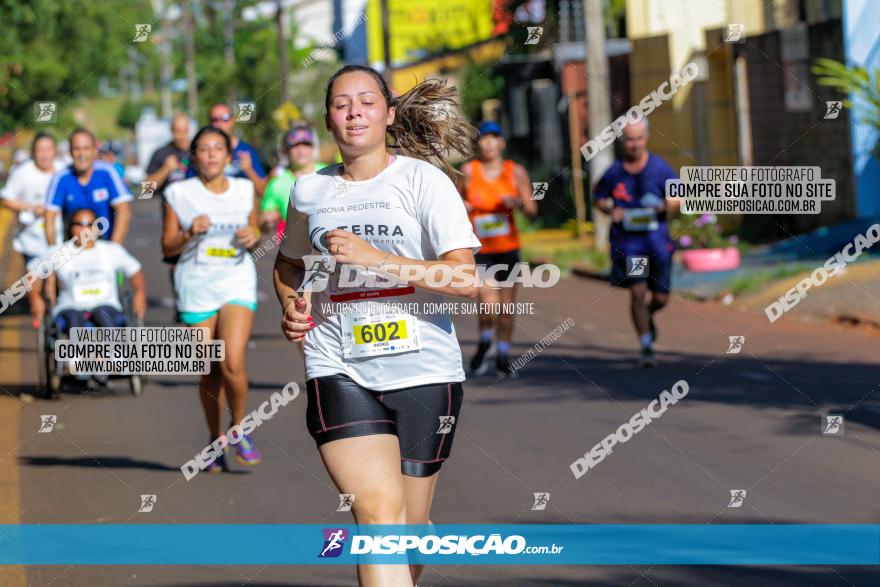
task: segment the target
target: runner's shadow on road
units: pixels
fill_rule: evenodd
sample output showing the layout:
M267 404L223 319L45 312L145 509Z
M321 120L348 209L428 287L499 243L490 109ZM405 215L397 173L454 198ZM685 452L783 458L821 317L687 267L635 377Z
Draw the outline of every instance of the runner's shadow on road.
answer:
M283 334L279 330L277 334L273 333L257 333L255 332L250 335L250 340L286 340Z
M806 356L801 359L788 359L742 354L692 354L657 351L659 366L651 369L637 368L635 353L584 344L580 356L555 353L552 347L525 363L518 372L518 378L501 380L491 375L467 379L476 396L491 388L490 392L475 400L475 404L542 403L556 401L650 401L679 380L686 380L690 388L687 401L748 406L757 409L784 409L793 411L792 417L814 417L817 428L820 414L843 413L847 419L880 430L880 394L876 386L877 366L864 363L835 363L822 361L815 356ZM514 393L497 394L501 389L511 389ZM808 428L796 427L805 435ZM797 433L793 421L790 433ZM527 393L517 394L518 388Z
M164 583L153 587L242 587L242 582L238 581L201 583L189 582L176 584L172 583ZM293 583L289 582L277 583L246 582L247 587L322 587L321 583Z
M186 387L193 388L193 381L175 380L160 379L157 377L150 380L150 385L154 385L158 387ZM258 391L263 390L280 391L290 382L278 383L261 383L249 382L249 391ZM299 383L297 383L301 387L303 386Z
M654 585L659 584L694 587L753 587L757 585L767 585L809 587L823 587L843 581L850 585L862 585L877 584L880 572L869 566L839 566L835 568L827 566L770 567L760 566L655 566L645 567L633 566L625 570L621 567L601 567L606 571L621 569L616 579L582 579L540 578L520 580L518 584L524 586L581 587L588 584L592 587L617 587L623 585L631 585L643 579Z
M90 390L84 382L66 382L60 396L56 398L47 398L42 396L43 390L34 384L0 384L0 395L9 395L15 397L19 397L25 394L32 396L32 400L54 402L62 400L70 396L78 398L85 397L96 399L115 397L125 397L131 395L127 379L120 378L111 380L112 387L98 387ZM150 384L154 383L151 379Z
M57 466L95 468L120 469L139 469L157 471L180 471L179 467L172 467L159 463L134 459L128 457L112 456L92 456L67 458L54 456L19 457L19 463L24 466L48 467Z
M0 383L0 395L6 395L14 397L19 397L23 394L27 394L32 396L36 399L39 399L40 391L39 387L35 384L12 384Z

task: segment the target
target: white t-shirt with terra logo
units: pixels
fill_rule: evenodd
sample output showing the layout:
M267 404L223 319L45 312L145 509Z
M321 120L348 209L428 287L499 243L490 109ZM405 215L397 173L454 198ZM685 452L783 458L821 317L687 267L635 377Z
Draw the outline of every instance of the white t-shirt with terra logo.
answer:
M345 269L338 265L324 290L312 292L312 313L316 326L305 338L306 371L308 379L344 373L361 386L374 391L386 391L414 386L461 381L465 379L460 350L451 318L448 314L422 310L445 301L471 301L460 298L454 299L405 284L365 287L344 287L339 285L339 276ZM450 179L440 170L427 162L398 155L387 168L371 179L357 182L343 180L339 175L340 164L333 165L297 180L293 189L281 253L292 259L327 251L320 237L326 231L338 228L354 233L382 251L415 260L436 260L443 254L456 249L480 250L480 242L474 234L460 195ZM396 309L414 306L418 312L400 312Z
M117 271L123 272L128 279L141 270L141 263L120 244L105 240L97 240L92 247L82 249L55 270L58 287L58 293L53 312L53 317L58 315L61 311L72 309L83 311L89 311L99 306L107 305L121 311L123 309L120 303L117 285ZM68 244L65 242L50 248L44 257L32 260L27 267L34 271L39 263L50 258L55 251Z
M239 229L248 226L250 214L254 204L254 188L251 180L229 177L229 188L221 194L214 193L206 188L198 176L170 184L165 191L165 199L176 215L183 230L188 230L197 216L204 214L209 216L211 225L207 233L193 238L186 243L175 269L175 283L179 311L184 312L199 312L214 311L233 301L257 303L257 278L255 264L252 257L244 247L237 243L235 232Z

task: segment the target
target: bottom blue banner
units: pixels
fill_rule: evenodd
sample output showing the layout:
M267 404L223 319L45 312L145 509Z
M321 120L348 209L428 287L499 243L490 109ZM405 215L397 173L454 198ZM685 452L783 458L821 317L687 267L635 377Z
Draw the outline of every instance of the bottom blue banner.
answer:
M444 525L368 526L342 525L155 525L0 525L0 564L48 565L182 565L259 564L288 565L317 564L375 564L611 565L880 565L880 525ZM221 537L226 544L236 542L236 549L207 549Z

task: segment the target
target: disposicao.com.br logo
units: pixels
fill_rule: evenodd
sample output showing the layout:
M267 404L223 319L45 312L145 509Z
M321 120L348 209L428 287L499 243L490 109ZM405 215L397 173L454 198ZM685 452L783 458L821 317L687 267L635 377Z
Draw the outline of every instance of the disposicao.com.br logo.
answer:
M499 533L469 535L463 534L448 534L444 535L430 534L354 534L350 536L350 544L347 555L405 555L409 557L421 555L468 555L472 556L491 555L551 555L560 554L565 547L554 544L537 546L529 546L524 536L517 534L503 536ZM343 552L350 535L342 528L324 528L323 533L323 545L318 558L339 557Z
M317 558L335 558L340 556L343 552L345 543L348 537L348 531L343 528L337 528L329 529L325 528L323 531L324 539L323 546Z

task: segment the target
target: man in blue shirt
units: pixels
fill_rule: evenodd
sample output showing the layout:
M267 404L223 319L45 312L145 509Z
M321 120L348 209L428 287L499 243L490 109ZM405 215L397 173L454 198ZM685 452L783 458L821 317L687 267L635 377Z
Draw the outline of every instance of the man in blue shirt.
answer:
M129 227L131 213L129 203L132 199L131 193L118 174L112 164L102 161L96 161L97 149L96 139L93 133L80 127L71 133L69 141L73 164L54 175L48 188L46 204L46 234L48 243L52 245L64 240L66 235L55 235L55 219L60 215L66 223L70 215L80 209L92 209L98 217L107 218L110 229L102 236L117 243L123 244Z
M227 166L225 172L226 176L245 178L253 182L256 196L262 196L267 183L266 174L260 162L257 151L249 144L233 134L235 119L229 106L225 104L216 104L209 109L209 121L210 125L221 129L230 137L233 147L231 164ZM194 171L191 167L188 176L195 176Z
M624 159L615 161L593 189L596 205L611 216L612 224L609 236L612 262L611 285L630 288L631 294L631 317L642 347L640 365L647 367L654 366L655 360L652 346L658 336L653 315L667 304L670 288L673 247L667 224L666 180L678 178L674 171L664 159L647 150L648 128L647 120L643 118L639 123L627 125L623 130L622 136ZM677 207L678 202L672 199L671 206Z

